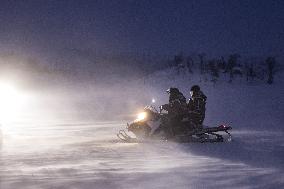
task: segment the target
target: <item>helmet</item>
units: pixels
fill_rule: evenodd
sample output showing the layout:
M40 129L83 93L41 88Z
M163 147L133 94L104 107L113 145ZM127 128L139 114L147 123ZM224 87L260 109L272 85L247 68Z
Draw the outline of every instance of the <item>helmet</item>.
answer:
M170 88L165 91L170 94L171 93L179 93L179 92L178 88Z
M197 85L193 85L195 86L192 86L190 91L196 92L200 91L200 87Z

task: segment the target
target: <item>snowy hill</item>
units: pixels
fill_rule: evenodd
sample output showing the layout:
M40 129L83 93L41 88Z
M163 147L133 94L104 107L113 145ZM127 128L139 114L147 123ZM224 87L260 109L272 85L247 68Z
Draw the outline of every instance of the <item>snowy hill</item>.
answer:
M162 104L167 102L167 95L164 91L170 87L177 87L189 99L189 90L192 85L198 84L206 95L208 96L205 124L214 125L221 123L231 123L235 128L254 129L278 129L283 130L283 127L280 126L283 121L284 104L284 100L283 96L284 92L284 75L282 71L275 76L275 84L269 85L263 81L253 81L247 82L245 77L238 77L231 83L228 82L229 80L228 76L224 75L215 83L210 81L210 75L201 76L201 75L197 73L191 74L187 73L177 76L175 69L169 69L157 72L139 81L138 86L143 84L149 86L148 90L153 91L152 96L157 98L157 104ZM159 99L160 95L163 98ZM149 94L149 99L151 98Z

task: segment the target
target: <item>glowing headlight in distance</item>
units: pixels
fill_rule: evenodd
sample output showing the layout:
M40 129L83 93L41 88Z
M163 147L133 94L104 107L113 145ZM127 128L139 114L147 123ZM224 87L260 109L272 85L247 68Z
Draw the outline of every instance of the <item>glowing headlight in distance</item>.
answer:
M16 119L23 110L22 109L26 99L25 95L10 83L6 82L1 82L0 85L0 121L1 123L11 121Z

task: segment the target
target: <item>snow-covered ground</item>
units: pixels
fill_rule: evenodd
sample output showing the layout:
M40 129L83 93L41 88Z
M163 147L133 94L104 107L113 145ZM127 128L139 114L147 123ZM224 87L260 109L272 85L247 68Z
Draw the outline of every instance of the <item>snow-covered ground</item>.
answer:
M165 82L167 75L163 78L162 73L158 73L136 83L140 87L136 92L144 91L144 99L160 96L164 96L157 100L157 104L166 102L166 94L161 94L167 87L176 86L188 97L187 93L191 85L198 82L208 97L207 112L205 124L214 125L221 123L229 123L233 128L233 141L229 143L207 144L177 144L173 143L137 144L126 144L117 140L115 134L121 129L125 127L125 121L88 121L82 118L77 118L71 121L35 119L31 121L2 125L2 134L0 146L0 189L37 189L41 188L52 189L73 189L130 188L171 188L248 188L284 188L284 162L283 99L283 80L278 79L276 83L270 86L256 83L246 84L240 81L229 84L225 82L219 82L214 86L209 82L199 82L199 78L192 77L176 78L170 78ZM139 82L146 83L143 87Z
M284 184L284 145L283 132L273 132L233 131L234 141L230 143L214 144L179 144L167 143L145 144L125 144L116 140L114 134L119 128L123 127L125 123L115 122L93 123L83 123L79 123L19 125L13 125L13 130L7 129L1 144L1 154L0 185L1 189L25 188L29 189L48 188L78 188L82 189L107 188L207 188L211 187L226 188L282 188Z

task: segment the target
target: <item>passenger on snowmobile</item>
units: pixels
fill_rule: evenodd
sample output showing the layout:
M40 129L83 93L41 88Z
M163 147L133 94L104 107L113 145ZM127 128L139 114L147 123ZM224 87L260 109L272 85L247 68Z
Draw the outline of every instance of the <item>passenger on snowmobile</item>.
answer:
M182 93L176 88L170 88L166 91L169 95L169 103L161 106L159 109L168 111L168 113L166 119L164 119L165 126L166 126L169 132L168 134L172 136L174 135L175 131L175 126L176 128L179 124L180 126L181 121L186 114L187 112L187 108L186 99Z
M201 88L197 85L195 85L191 87L190 93L191 97L187 105L188 107L188 115L189 117L192 121L198 128L202 128L202 125L205 118L205 113L206 107L205 109L206 101L207 97L204 94L200 89Z

